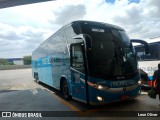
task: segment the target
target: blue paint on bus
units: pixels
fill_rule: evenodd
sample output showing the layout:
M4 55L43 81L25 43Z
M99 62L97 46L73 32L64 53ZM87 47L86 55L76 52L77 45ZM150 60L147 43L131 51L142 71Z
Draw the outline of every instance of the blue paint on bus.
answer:
M44 42L32 53L32 74L34 78L56 89L61 90L65 98L72 96L72 98L88 104L94 105L134 98L140 94L140 90L141 88L138 82L140 80L140 76L138 72L137 65L136 55L132 44L123 29L117 26L109 24L89 21L75 21L63 27ZM66 85L64 81L66 81Z

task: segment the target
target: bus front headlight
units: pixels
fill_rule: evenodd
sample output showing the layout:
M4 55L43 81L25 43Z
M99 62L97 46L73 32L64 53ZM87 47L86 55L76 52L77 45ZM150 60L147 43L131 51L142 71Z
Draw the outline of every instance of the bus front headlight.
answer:
M141 85L142 81L140 80L139 79L138 84Z
M98 84L97 89L102 90L105 88L101 85L99 85Z
M87 82L89 86L93 87L99 90L105 90L109 88L102 85L96 84L95 84L91 82L87 81L89 82Z
M103 101L103 98L99 96L97 96L97 100L99 101Z

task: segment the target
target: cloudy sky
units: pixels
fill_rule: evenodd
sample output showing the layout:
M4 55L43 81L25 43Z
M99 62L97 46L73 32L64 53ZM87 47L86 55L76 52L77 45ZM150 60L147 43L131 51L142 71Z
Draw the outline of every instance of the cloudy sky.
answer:
M22 57L26 55L31 55L32 51L41 43L65 24L74 20L87 20L104 22L114 24L120 26L124 28L128 34L130 38L148 39L148 38L160 36L160 12L159 14L160 8L160 0L56 0L58 1L53 1L33 4L13 7L9 8L0 9L0 58L9 58Z

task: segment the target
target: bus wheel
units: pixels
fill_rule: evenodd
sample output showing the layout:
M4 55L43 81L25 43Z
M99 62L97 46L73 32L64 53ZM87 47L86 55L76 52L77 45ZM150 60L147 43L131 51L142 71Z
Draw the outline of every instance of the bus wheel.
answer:
M39 83L38 72L35 76L35 80L38 84Z
M69 95L69 91L68 87L67 82L66 80L63 80L62 87L62 89L61 89L64 99L69 100L71 99L71 96Z

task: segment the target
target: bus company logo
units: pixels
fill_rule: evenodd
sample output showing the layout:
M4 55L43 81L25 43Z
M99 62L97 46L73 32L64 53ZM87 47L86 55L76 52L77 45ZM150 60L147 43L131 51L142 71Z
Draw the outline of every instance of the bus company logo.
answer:
M50 64L51 63L51 59L49 58L45 58L43 59L42 60L42 64Z
M104 29L92 28L92 31L97 32L105 32Z
M2 112L2 117L11 117L11 112Z
M118 87L131 85L136 83L135 82L134 80L131 80L127 81L121 81L111 82L111 87Z
M27 117L42 117L42 114L41 113L29 112L2 112L2 117L22 117L20 118Z
M140 67L140 69L142 69L144 71L154 71L158 69L157 67Z

